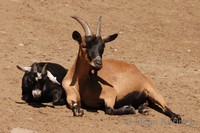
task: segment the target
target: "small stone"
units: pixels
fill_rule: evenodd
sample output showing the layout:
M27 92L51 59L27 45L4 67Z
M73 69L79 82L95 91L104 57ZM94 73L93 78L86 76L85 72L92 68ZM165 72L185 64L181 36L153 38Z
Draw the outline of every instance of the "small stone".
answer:
M18 45L19 47L23 47L26 46L22 43L19 43Z
M121 31L117 33L119 34L119 35L124 33Z
M1 34L6 34L6 32L4 31L0 31Z
M38 132L27 129L21 128L15 128L11 130L10 133L38 133Z
M33 119L32 117L27 117L26 119L30 121L34 120Z
M11 2L15 2L19 3L23 1L19 0L10 0Z

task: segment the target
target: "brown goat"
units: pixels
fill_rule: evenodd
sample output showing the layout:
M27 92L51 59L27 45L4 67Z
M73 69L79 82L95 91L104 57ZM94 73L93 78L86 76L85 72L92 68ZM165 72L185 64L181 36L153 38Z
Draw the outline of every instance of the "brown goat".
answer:
M99 19L97 26L97 35L92 34L90 28L86 22L82 19L74 15L73 18L79 22L83 28L85 32L85 36L81 36L79 32L74 31L72 35L73 39L77 41L79 45L79 49L77 58L75 62L69 70L67 74L63 80L62 84L66 92L67 97L67 101L75 116L83 116L83 111L80 104L85 105L88 107L96 108L103 107L105 108L105 113L111 115L133 114L136 112L132 106L143 105L139 107L139 112L146 113L145 106L144 102L148 100L152 103L159 106L162 109L163 113L170 117L174 123L181 123L181 117L170 110L167 106L163 98L159 92L155 89L152 83L148 77L141 73L135 65L126 63L121 61L113 60L103 60L102 64L102 56L106 41L107 42L113 41L119 34L114 34L109 36L105 38L102 38L100 33L101 25L101 16ZM99 70L98 75L90 76L91 69Z

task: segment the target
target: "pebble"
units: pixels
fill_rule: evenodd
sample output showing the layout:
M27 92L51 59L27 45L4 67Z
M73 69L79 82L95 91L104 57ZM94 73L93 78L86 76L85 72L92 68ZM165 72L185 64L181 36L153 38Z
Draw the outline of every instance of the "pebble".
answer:
M11 130L10 133L38 133L38 132L27 129L21 128L15 128Z
M31 117L27 117L26 120L33 121L33 118Z
M26 46L22 43L19 43L18 45L19 47L23 47Z
M124 34L121 30L120 32L118 32L119 35Z
M21 3L23 1L21 0L9 0L12 2Z
M0 31L1 34L6 34L6 32L4 31Z

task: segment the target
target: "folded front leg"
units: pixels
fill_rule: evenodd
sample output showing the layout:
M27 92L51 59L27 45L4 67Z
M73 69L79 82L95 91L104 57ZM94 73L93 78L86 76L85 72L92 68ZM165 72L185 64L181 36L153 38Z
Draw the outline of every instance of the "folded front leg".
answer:
M73 87L69 87L66 89L66 93L67 97L66 100L68 104L70 109L73 111L73 115L78 117L79 116L83 116L84 112L82 108L81 107L80 96L77 90Z

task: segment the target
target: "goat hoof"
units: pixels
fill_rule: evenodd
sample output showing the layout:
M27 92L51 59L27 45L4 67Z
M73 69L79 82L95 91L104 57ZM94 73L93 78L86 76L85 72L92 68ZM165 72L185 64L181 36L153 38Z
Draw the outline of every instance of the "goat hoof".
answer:
M136 114L135 108L134 107L129 105L130 106L124 106L126 114Z
M80 117L84 115L84 110L81 108L74 108L73 111L73 115L77 117Z
M182 123L182 120L180 115L174 114L171 118L172 122L178 124Z
M141 106L138 108L138 112L144 115L149 115L149 108L147 107Z
M137 111L143 115L149 115L149 109L145 108L141 109L140 109Z
M109 107L106 107L105 110L105 114L112 115L113 113L113 109Z
M73 106L72 107L73 115L77 117L83 116L84 114L84 112L82 108L81 109L81 105L73 101L72 100Z
M138 112L144 115L149 115L149 113L148 102L146 102L142 104L138 107Z
M72 109L73 111L73 115L77 117L83 116L84 112L80 105L79 105L76 103L74 103L74 105Z

